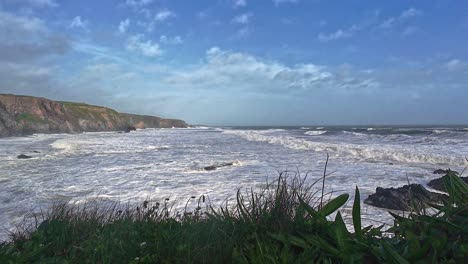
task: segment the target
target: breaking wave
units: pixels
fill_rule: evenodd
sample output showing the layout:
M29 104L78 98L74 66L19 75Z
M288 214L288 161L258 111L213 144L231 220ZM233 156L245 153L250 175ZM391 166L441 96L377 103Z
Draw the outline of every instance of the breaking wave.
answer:
M327 133L327 131L323 130L321 131L308 131L304 133L305 135L314 136L321 135Z
M451 157L435 154L429 149L421 149L416 150L411 146L383 144L363 145L348 143L336 143L314 142L289 136L277 136L265 135L252 130L246 131L227 130L222 133L235 135L250 141L263 142L271 144L280 145L293 149L302 150L309 150L321 152L328 152L333 155L348 157L365 161L391 161L407 163L424 163L462 166L468 163L463 157Z

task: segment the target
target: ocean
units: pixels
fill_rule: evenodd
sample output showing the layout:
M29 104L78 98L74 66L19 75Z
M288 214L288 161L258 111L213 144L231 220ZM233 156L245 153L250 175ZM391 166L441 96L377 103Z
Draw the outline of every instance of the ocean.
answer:
M67 201L80 204L95 198L107 202L137 203L148 199L161 200L168 198L175 203L174 210L182 209L191 196L207 195L209 201L216 206L235 195L238 189L258 188L276 179L281 172L299 173L311 183L323 175L327 152L330 156L327 169L326 190L334 195L346 192L352 196L356 185L360 188L362 201L378 187L400 187L410 182L424 184L439 176L432 173L435 169L446 168L461 171L467 166L468 146L468 127L326 127L308 126L303 127L200 127L185 129L148 129L127 133L108 132L73 134L37 134L25 137L0 138L0 240L5 239L8 230L35 212L48 209L54 202ZM391 219L387 211L362 204L365 224L389 223ZM204 167L233 163L208 172ZM344 216L349 215L351 200L343 210ZM31 155L32 159L16 159L19 154Z

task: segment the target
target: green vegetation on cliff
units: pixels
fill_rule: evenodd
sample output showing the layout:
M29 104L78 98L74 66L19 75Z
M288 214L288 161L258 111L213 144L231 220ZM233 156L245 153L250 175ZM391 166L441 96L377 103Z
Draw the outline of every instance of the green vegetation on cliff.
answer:
M105 107L72 102L56 101L36 97L11 95L0 94L0 136L17 136L35 133L76 133L88 131L113 131L124 130L129 127L148 128L188 127L183 120L170 119L166 119L154 116L135 115L120 113L112 109Z
M468 263L468 185L459 179L456 174L450 173L443 179L449 195L442 204L434 204L431 212L417 208L405 217L394 215L394 226L384 231L382 227L362 226L359 189L356 188L351 219L343 219L340 210L350 197L344 193L325 203L299 177L288 178L283 173L277 181L258 191L238 192L235 204L231 206L225 204L216 210L205 203L205 197L191 197L189 201L198 204L194 211L172 212L168 200L160 203L145 202L134 209L115 206L103 208L96 203L79 207L66 204L58 204L45 216L46 220L36 227L28 231L14 233L11 240L0 246L0 263ZM353 224L349 230L345 224L345 220Z
M29 122L36 123L43 123L47 122L38 116L33 114L27 113L22 113L16 116L16 118L17 121Z

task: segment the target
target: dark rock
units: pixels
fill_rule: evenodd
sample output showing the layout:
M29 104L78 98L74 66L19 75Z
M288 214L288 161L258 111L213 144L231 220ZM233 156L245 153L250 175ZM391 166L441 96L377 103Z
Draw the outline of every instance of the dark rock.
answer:
M224 163L216 164L204 167L204 170L209 171L215 170L222 167L232 166L235 163L233 162L226 162L228 163Z
M20 154L22 155L18 155L17 158L20 159L30 159L33 157L31 156L26 155L24 154Z
M451 170L452 169L445 169L447 170L442 169L438 169L434 171L433 174L445 174L443 175L450 173L455 173L457 176L459 173L459 172Z
M40 151L38 151L34 150L33 153L40 153Z
M123 131L126 133L130 133L132 131L136 131L136 128L133 126L129 126Z
M447 174L447 170L442 169L438 169L433 172L435 174Z
M444 178L448 176L444 176L442 177L437 179L431 180L428 184L428 186L436 190L446 192L446 191L444 183ZM468 184L468 177L460 177L460 179L464 181L464 182Z
M376 187L376 193L369 196L364 202L366 204L382 208L397 210L401 210L408 211L416 207L416 208L427 207L429 203L439 203L443 199L447 197L446 195L435 193L429 191L419 184L412 184L397 188L386 188Z

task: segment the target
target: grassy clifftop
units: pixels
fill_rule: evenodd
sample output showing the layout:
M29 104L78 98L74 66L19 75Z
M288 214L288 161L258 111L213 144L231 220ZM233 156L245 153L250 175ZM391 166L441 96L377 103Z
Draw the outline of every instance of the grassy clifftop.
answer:
M21 96L0 94L0 136L16 136L37 133L76 133L88 131L107 131L122 130L130 126L134 126L140 128L156 128L187 127L187 125L183 120L170 119L166 119L154 116L145 116L120 113L112 109L105 107L72 102L54 101L48 99L28 96Z

